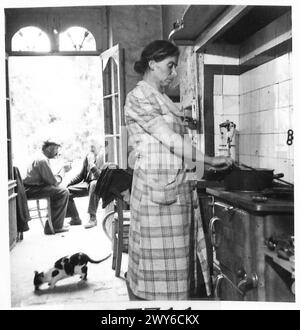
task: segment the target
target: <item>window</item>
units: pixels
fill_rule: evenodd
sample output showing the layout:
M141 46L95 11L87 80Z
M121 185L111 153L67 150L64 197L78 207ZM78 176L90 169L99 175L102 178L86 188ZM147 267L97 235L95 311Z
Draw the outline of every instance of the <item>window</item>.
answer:
M74 26L69 28L65 31L59 34L59 51L96 51L96 44L94 36L86 29L82 27L78 27Z
M12 39L12 51L31 51L48 52L51 50L50 41L46 33L39 28L32 26L27 26L29 27L24 27L15 33Z

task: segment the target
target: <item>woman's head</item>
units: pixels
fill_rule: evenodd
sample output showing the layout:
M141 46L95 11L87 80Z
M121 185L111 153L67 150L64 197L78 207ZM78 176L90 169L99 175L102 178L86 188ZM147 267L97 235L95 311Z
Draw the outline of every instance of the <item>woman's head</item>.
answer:
M176 69L179 53L179 48L170 42L163 40L156 40L147 45L142 52L140 60L136 62L134 68L136 72L141 74L156 85L162 87L169 85L170 83L177 74Z
M150 69L149 64L150 61L160 62L164 60L168 57L178 57L179 53L179 51L178 47L171 43L171 42L163 40L155 40L149 44L145 47L141 54L140 60L136 61L134 66L134 70L138 73L143 75L146 71Z

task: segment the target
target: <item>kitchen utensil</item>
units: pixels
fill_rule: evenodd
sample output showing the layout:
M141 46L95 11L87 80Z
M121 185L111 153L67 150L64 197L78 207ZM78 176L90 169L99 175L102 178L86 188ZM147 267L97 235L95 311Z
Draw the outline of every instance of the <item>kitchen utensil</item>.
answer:
M284 183L288 185L293 187L294 185L291 183L282 179L281 179L284 175L283 173L279 173L274 176L274 179ZM249 166L243 163L239 163L235 162L236 164L240 164L239 165L254 171L258 169Z
M239 163L235 163L232 169L229 173L225 175L224 180L224 185L226 190L252 191L260 191L271 187L274 179L280 178L284 176L282 173L278 174L274 174L274 170L262 168L253 168L247 165Z

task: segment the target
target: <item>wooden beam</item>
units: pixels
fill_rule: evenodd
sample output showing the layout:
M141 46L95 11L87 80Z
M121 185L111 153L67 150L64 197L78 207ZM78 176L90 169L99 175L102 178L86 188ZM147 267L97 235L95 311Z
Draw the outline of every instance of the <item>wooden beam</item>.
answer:
M253 6L231 6L208 26L195 41L194 52L200 52L207 43L212 41L225 31L249 11Z
M101 50L99 51L70 51L50 52L44 52L24 51L12 51L7 53L7 55L8 57L13 56L98 56L101 54Z

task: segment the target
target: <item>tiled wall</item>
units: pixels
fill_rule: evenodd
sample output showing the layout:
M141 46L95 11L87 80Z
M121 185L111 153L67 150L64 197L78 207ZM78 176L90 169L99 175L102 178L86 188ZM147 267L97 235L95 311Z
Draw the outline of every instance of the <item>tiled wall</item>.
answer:
M289 12L275 20L243 42L239 51L240 60L239 64L241 69L246 68L245 63L250 60L264 60L264 64L258 66L237 76L219 75L214 75L214 103L215 137L215 155L220 154L219 146L222 142L219 131L219 124L227 119L237 124L237 136L236 159L251 166L274 169L276 173L284 173L284 177L287 181L294 182L294 146L287 144L287 131L294 128L292 86L292 53L288 46L289 40L291 43L292 30L291 13Z
M274 169L276 173L284 173L284 179L291 182L294 182L294 147L287 144L287 130L294 129L293 120L292 78L291 53L286 54L255 68L240 75L214 75L214 116L215 138L215 155L220 155L225 153L221 146L225 142L220 133L219 124L227 120L233 121L237 125L236 146L233 150L233 156L239 161L254 167L258 167Z
M287 145L287 130L294 129L293 124L292 80L291 59L291 53L288 53L245 73L240 75L239 87L240 91L239 122L239 160L254 167L263 167L274 169L276 173L283 172L287 181L293 182L294 164L293 145Z
M221 134L219 125L227 120L231 121L235 123L238 130L239 124L239 75L214 75L214 122L215 144L215 155L227 154L222 145L226 144L226 137ZM233 157L237 158L238 156L237 147L238 149L238 141L236 137L233 141L237 145L231 149Z

